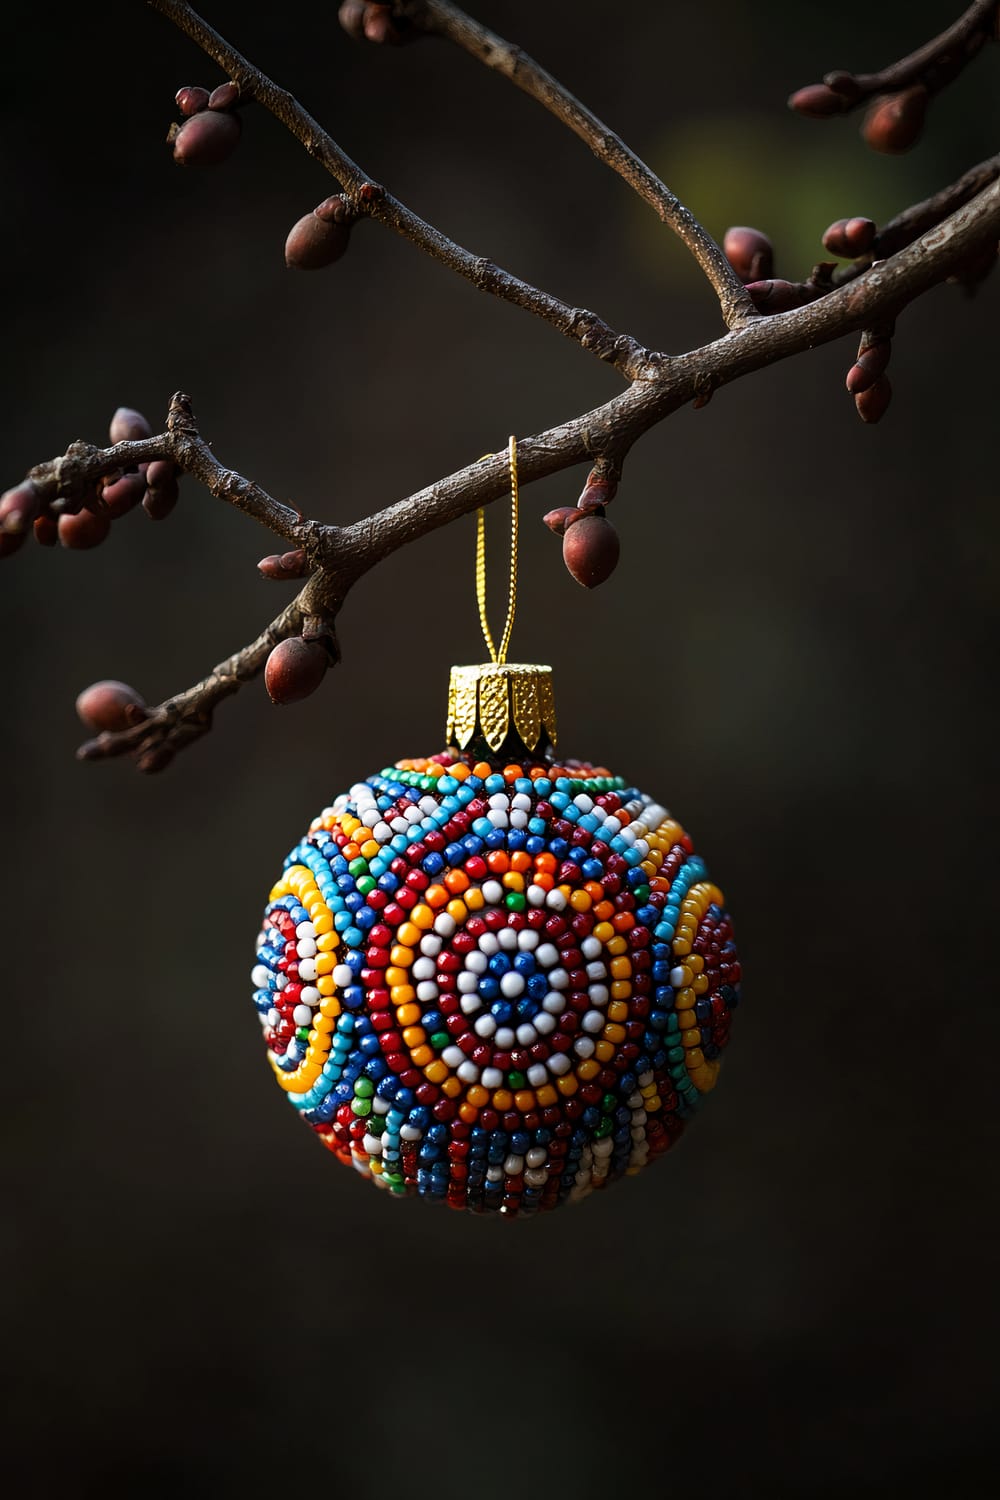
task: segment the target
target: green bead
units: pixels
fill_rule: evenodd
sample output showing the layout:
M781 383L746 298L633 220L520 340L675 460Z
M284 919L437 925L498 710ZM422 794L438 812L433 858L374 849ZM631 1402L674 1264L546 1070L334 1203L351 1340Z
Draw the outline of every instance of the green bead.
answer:
M363 1077L356 1079L354 1087L356 1095L362 1098L371 1098L374 1093L374 1085L370 1079Z
M613 1121L610 1119L603 1119L595 1128L593 1133L596 1138L602 1138L607 1136L611 1131L613 1127Z
M356 881L356 889L362 896L367 897L376 887L377 883L371 875L366 875Z
M637 904L644 904L648 901L650 894L650 888L648 884L644 884L633 888L632 894ZM362 889L359 883L358 890Z
M521 911L525 909L527 905L527 898L523 893L511 891L505 896L505 904L508 909L515 911Z
M617 1109L618 1101L616 1095L607 1092L603 1097L601 1105L602 1111L606 1114L611 1114Z
M351 875L356 878L360 877L368 873L368 864L366 860L360 856L350 861L348 866L348 870Z
M306 1027L299 1027L295 1033L296 1039L302 1041L308 1041L310 1032L310 1028Z
M524 1088L526 1084L526 1078L524 1074L516 1070L507 1073L507 1080L510 1088L514 1090L519 1090Z
M431 1045L440 1050L449 1043L450 1037L448 1033L443 1031L439 1031L432 1034L430 1038Z
M351 1107L356 1116L363 1117L371 1113L372 1104L370 1099L360 1098L355 1098Z

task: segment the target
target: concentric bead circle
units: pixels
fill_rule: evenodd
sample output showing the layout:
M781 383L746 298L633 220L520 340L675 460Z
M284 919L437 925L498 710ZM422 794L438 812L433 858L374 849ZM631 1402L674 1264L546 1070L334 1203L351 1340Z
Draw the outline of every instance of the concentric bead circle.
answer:
M683 828L660 806L601 767L471 764L444 755L402 762L356 785L316 818L269 896L253 971L254 997L275 1076L291 1102L333 1152L396 1196L418 1194L459 1208L512 1215L552 1208L639 1169L675 1142L702 1095L713 1089L739 993L740 973L729 916Z

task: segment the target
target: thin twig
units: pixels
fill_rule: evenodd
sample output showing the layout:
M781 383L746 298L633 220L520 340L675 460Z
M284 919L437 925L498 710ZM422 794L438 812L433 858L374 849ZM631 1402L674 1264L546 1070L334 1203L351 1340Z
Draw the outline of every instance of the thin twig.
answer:
M721 249L696 218L637 154L563 85L520 48L500 37L448 0L413 0L401 6L401 13L423 29L447 38L491 69L498 72L550 112L580 138L602 162L618 174L657 214L692 253L717 295L727 327L738 327L759 315Z
M291 94L277 85L226 41L183 0L146 0L187 35L238 84L243 99L254 99L269 110L339 183L353 210L382 222L436 260L490 294L533 313L629 378L641 371L647 351L631 336L618 333L590 310L576 308L512 275L488 258L472 254L416 215L361 169Z

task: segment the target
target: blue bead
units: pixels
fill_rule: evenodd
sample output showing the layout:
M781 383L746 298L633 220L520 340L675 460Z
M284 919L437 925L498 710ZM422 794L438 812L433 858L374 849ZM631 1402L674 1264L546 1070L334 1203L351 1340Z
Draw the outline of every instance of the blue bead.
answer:
M502 774L495 773L487 777L485 781L484 788L487 794L491 794L504 791L506 788L506 783Z
M533 1001L543 1002L549 990L548 976L544 973L539 972L531 975L527 982L526 991Z
M428 875L433 876L438 874L445 869L445 862L440 853L435 852L430 852L421 863L422 870Z
M494 1000L500 993L500 986L498 981L494 978L488 975L484 975L479 980L477 988L479 995L485 1000Z
M526 845L528 841L528 835L524 830L518 829L510 829L506 835L506 839L507 847L514 852L523 849Z
M525 845L525 851L532 856L545 852L546 848L546 842L545 838L532 836L527 838Z
M489 833L485 835L485 843L487 848L493 850L504 849L507 838L507 834L506 830L493 828L491 823Z
M511 1021L513 1014L513 1008L511 1004L508 1000L495 1000L490 1009L491 1014L500 1026L506 1025Z
M510 956L503 950L489 957L488 964L488 972L495 976L502 976L510 972L513 966Z

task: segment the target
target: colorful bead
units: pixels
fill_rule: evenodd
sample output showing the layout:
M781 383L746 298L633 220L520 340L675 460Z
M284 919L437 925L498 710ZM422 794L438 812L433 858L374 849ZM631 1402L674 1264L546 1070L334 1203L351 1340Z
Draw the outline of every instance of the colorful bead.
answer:
M704 1094L714 1087L740 989L740 968L724 901L680 825L660 806L606 770L583 765L469 763L446 754L401 763L355 785L315 819L270 894L252 973L253 997L276 1081L329 1150L395 1196L416 1195L456 1207L511 1216L553 1208L638 1170L673 1145Z

